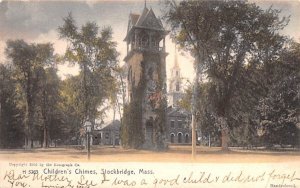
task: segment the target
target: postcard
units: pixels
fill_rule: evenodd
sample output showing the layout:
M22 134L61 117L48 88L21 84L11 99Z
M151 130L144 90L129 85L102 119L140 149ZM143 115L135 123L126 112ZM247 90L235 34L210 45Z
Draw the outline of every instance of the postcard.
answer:
M275 0L255 1L161 0L0 0L0 188L54 188L151 187L258 188L300 188L300 102L300 1L279 1Z

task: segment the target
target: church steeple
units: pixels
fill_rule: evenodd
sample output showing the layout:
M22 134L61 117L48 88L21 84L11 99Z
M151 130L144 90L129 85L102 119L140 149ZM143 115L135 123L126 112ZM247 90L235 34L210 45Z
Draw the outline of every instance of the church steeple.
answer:
M171 70L171 75L170 88L170 92L181 92L181 79L180 70L181 72L178 61L176 45L175 44L174 61L174 65Z
M179 99L181 98L182 94L182 84L181 71L178 60L176 45L175 44L174 53L174 64L172 68L171 69L171 76L169 84L169 105L172 106L176 106Z
M178 60L177 53L177 49L175 44L175 52L174 63L174 67L179 68Z

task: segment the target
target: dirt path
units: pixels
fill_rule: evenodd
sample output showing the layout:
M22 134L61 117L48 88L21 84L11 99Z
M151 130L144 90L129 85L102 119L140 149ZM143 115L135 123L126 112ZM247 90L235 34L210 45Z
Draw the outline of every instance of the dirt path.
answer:
M102 147L92 148L91 158L90 162L189 162L212 163L264 163L285 162L289 161L300 162L300 151L281 152L259 151L234 150L227 152L222 152L219 148L197 147L197 155L194 161L192 160L190 147L186 146L175 146L164 152L160 152L140 150L134 150L130 149L128 150L118 147L114 148L110 147ZM86 150L80 150L72 148L51 148L47 149L34 149L29 151L19 150L0 150L0 161L58 161L87 162L87 157Z

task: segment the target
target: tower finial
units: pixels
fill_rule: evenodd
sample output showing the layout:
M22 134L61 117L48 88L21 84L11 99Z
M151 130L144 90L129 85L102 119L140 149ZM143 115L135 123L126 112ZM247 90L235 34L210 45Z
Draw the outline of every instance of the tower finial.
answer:
M146 0L144 2L144 6L146 9Z

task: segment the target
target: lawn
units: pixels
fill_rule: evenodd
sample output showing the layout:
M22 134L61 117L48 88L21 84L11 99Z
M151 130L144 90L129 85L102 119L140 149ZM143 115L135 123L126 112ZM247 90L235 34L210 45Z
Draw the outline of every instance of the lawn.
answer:
M160 152L143 150L125 149L118 147L98 147L93 146L91 152L91 162L188 162L211 163L269 163L299 161L300 163L300 151L277 151L255 150L245 150L234 148L227 152L223 152L219 147L202 147L197 146L197 154L195 159L192 159L191 154L191 146L172 146L166 151ZM87 151L74 148L64 147L60 147L58 148L52 148L44 149L40 148L29 150L18 150L14 149L6 150L0 150L0 161L54 161L87 162Z

